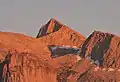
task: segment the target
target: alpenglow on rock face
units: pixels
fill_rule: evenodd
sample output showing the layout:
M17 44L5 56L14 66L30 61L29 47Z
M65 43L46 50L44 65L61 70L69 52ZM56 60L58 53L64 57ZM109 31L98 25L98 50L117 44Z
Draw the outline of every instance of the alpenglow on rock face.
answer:
M49 20L49 22L41 27L37 36L37 38L42 37L40 36L44 36L51 33L58 31L62 26L62 24L56 20L52 18L52 19Z
M0 72L0 82L57 82L57 75L59 71L59 69L66 67L70 67L75 64L78 60L79 58L73 54L69 56L68 55L61 57L53 59L49 56L53 54L51 54L47 46L52 44L55 45L68 45L71 47L75 47L77 48L84 42L85 38L85 37L69 28L70 27L65 26L62 24L61 28L57 29L56 28L52 31L48 31L48 30L52 29L52 26L49 26L49 29L47 29L47 34L46 31L43 31L40 35L42 34L43 35L38 38L34 38L17 33L5 32L0 32ZM50 23L49 23L50 25L51 21L56 21L51 23L54 25L53 23L57 24L57 23L61 24L60 23L53 19L51 19ZM54 26L57 27L57 25ZM45 36L44 34L45 32Z
M52 61L51 64L48 64L50 58L48 55L49 54L50 54L48 50L47 46L43 45L45 44L39 41L35 38L33 38L26 36L22 34L14 33L4 32L0 32L0 65L0 82L49 82L56 82L56 70L52 65ZM44 55L41 54L46 54L46 56ZM46 61L47 59L48 61Z
M119 82L120 80L120 37L109 33L104 33L99 31L95 31L85 40L84 36L71 29L67 26L54 19L51 19L48 23L41 27L37 36L37 37L33 38L22 34L17 33L5 32L0 32L0 82Z
M41 27L37 36L37 38L38 38L42 41L47 45L54 45L63 46L63 45L67 46L67 45L71 46L75 46L80 47L83 42L85 41L85 37L79 33L73 30L67 26L54 19L50 19L48 23L44 25L42 26L44 27Z
M98 61L100 66L109 67L119 67L120 65L120 60L119 62L120 58L119 60L120 52L119 53L120 49L120 37L114 35L109 33L105 33L97 31L94 31L86 40L83 45L81 50L82 50L80 54L83 58L84 57L88 56L94 61L98 60L96 61Z
M119 82L120 80L119 75L120 77L120 37L109 33L105 33L98 31L94 31L87 39L84 43L82 47L82 50L81 55L86 58L89 56L90 58L91 63L87 64L90 65L87 70L84 73L80 72L82 73L77 80L77 82L87 82L85 81L94 82ZM88 78L90 79L85 79ZM88 58L87 60L89 60Z
M74 65L72 69L69 69L75 72L74 73L70 72L71 73L66 73L68 74L67 81L70 82L119 82L120 80L119 75L120 77L120 37L109 33L105 33L98 31L94 31L86 40L83 44L81 50L80 55L83 59L77 62L76 65ZM64 81L65 78L63 77L62 81ZM64 72L65 71L61 72L64 73Z
M67 46L79 48L83 43L85 41L85 37L79 33L73 30L67 26L52 18L53 19L50 19L48 23L44 25L46 27L42 27L39 29L43 28L47 28L46 30L48 31L44 32L43 30L43 32L40 30L38 34L39 36L40 34L39 38L37 35L37 40L41 41L42 42L47 46L49 45L62 46ZM78 61L78 57L80 57L73 54L69 55L62 54L65 55L60 57L55 58L52 60L50 61L55 62L53 63L59 65L60 68L61 68L60 66L67 65L71 64L72 65ZM53 31L54 25L62 26L60 28L55 31ZM45 34L46 35L42 36L40 35L41 31L44 35Z
M49 45L62 46L66 46L79 48L83 43L85 41L85 37L79 33L75 31L67 26L54 19L50 19L48 23L44 25L44 27L41 27L38 35L40 35L39 38L37 35L37 39L44 43L47 47ZM59 53L59 57L54 58L55 59L51 59L52 63L53 61L52 65L55 64L53 65L59 69L60 67L60 69L66 67L67 65L67 67L69 66L70 67L74 65L79 59L80 61L80 57L74 54L68 55L69 54L64 54L62 53L64 52L60 52L63 54L60 55ZM61 26L58 30L54 31L53 30L55 24L59 25L58 24L60 25L58 26ZM43 29L44 28L48 28L45 30L47 30L46 32L42 31L41 31L41 28ZM44 34L46 35L41 36L41 33L42 32ZM53 56L53 55L51 52L50 56ZM54 54L54 56L54 57L56 56ZM62 55L63 55L65 56L60 56Z

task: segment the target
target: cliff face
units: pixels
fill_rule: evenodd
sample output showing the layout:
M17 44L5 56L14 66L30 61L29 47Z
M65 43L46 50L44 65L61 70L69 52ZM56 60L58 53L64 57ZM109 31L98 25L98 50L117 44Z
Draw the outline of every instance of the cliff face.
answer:
M42 41L48 45L57 45L61 46L65 45L74 46L80 47L81 44L85 41L85 37L84 36L69 28L68 26L64 25L58 21L54 19L51 19L49 22L42 27L41 27L37 36L37 38L38 38ZM44 31L41 29L45 29L45 31Z
M85 39L85 37L63 25L57 21L52 19L51 19L47 25L50 28L47 28L47 31L43 31L38 34L37 38L33 38L22 34L6 32L0 32L0 73L0 82L57 82L57 75L60 70L64 68L71 67L78 61L78 56L71 55L67 55L62 57L54 58L52 59L50 55L54 55L52 54L51 54L48 48L48 45L59 45L66 46L70 45L72 47L79 47ZM61 28L58 29L59 24L61 24ZM54 28L51 26L54 26L58 28ZM75 51L76 53L76 50Z
M105 33L97 31L94 31L85 41L85 37L69 28L58 21L54 19L51 19L48 23L41 27L37 36L37 38L33 38L22 34L6 32L0 32L0 82L119 82L120 80L119 75L120 77L120 37L117 36L109 33ZM79 53L79 56L74 55Z
M41 27L37 36L37 40L43 42L46 46L51 45L59 46L63 46L76 47L76 48L80 47L85 40L85 37L77 32L69 28L68 26L64 25L58 21L54 19L50 19L49 22L42 27ZM58 65L58 68L62 66L62 67L65 66L69 66L70 63L70 67L71 66L76 63L77 60L79 56L73 55L69 55L65 54L67 55L64 54L64 56L59 57L49 60L57 67ZM46 29L46 31L41 30L43 29Z
M76 72L74 73L71 72L67 78L68 80L66 81L71 82L102 82L119 82L120 80L119 75L120 77L120 51L120 37L117 36L112 34L100 32L98 31L94 31L86 40L83 44L81 50L80 56L84 58L83 59L77 62L75 66L73 66L72 70Z
M120 52L119 53L120 47L120 37L116 36L112 34L106 33L95 31L96 32L92 32L94 33L89 36L91 37L88 37L88 38L84 43L81 49L82 51L80 55L83 57L89 56L94 62L96 61L97 63L94 63L100 66L107 67L115 67L115 68L120 66L119 64Z
M50 54L48 49L47 46L43 45L45 44L39 41L34 38L29 37L21 34L11 33L0 32L0 65L0 82L56 82L56 69L49 61L50 57L49 56Z
M119 74L120 69L119 67L120 63L119 58L120 52L119 54L120 48L120 37L114 35L109 33L105 33L98 31L94 31L84 42L84 40L82 41L83 38L78 39L79 34L75 33L72 32L74 31L70 31L72 30L66 27L68 26L62 25L60 22L61 27L56 31L52 31L47 34L45 34L47 35L40 38L40 39L48 45L60 45L58 46L67 45L79 47L82 45L81 50L81 51L80 55L83 59L79 61L71 67L64 67L59 71L58 72L57 78L58 82L62 82L66 81L71 82L82 82L89 81L91 82L98 81L96 82L101 81L99 82L103 81L107 82L111 81L116 82L114 81L119 81L119 77L120 73ZM57 61L59 61L59 59L57 58L54 59ZM65 59L69 58L70 57L66 57ZM59 24L58 22L57 24ZM59 39L58 37L59 35ZM82 42L83 44L81 44ZM72 56L71 58L73 58ZM81 38L81 35L80 36ZM64 60L64 57L63 58Z
M25 52L20 53L15 50L12 50L12 53L8 51L9 52L3 53L6 54L6 55L4 59L0 64L1 69L0 72L0 82L56 82L56 74L54 70L54 68L53 68L46 62L38 57L34 54Z
M57 31L62 27L62 24L58 21L52 18L52 19L49 20L47 24L43 25L40 29L38 34L36 38L38 38L49 34Z

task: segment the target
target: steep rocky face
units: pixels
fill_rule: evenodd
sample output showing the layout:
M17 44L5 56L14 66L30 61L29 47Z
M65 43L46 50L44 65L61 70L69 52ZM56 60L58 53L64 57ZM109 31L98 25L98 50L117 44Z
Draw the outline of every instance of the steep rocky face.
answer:
M107 67L115 67L115 68L120 66L119 61L120 51L119 53L120 49L120 44L119 46L120 42L120 37L116 36L112 34L106 33L95 31L96 32L92 32L94 33L89 36L91 37L88 37L88 38L84 43L81 50L82 50L81 54L79 54L83 57L89 56L95 63L96 64L100 66Z
M63 67L70 67L75 64L76 61L77 63L77 57L73 55L68 56L67 54L66 56L53 59L52 60L50 56L51 54L50 52L47 45L45 45L49 43L46 43L39 38L41 38L45 37L45 36L38 38L34 38L27 36L26 36L22 34L6 32L0 32L0 62L0 81L3 82L57 82L57 72ZM9 58L9 62L8 60Z
M48 63L41 59L37 56L35 54L24 52L20 53L15 50L12 50L12 52L8 51L5 52L7 53L2 54L0 54L5 56L1 58L1 59L5 60L1 62L0 65L0 82L49 82L47 81L52 82L56 82L56 74L54 70L55 70L55 69L51 67ZM6 57L5 55L6 54Z
M56 20L52 18L52 19L49 20L47 24L43 25L40 29L38 34L36 38L38 38L49 34L57 31L62 27L62 24Z
M69 28L68 26L62 24L58 21L54 19L51 19L47 24L40 28L39 33L38 32L37 38L38 38L47 45L57 45L61 46L65 45L74 46L80 47L83 42L85 41L85 37L82 35ZM45 29L45 31L42 31L42 29Z
M43 43L47 46L49 45L64 46L76 47L76 48L80 47L85 40L85 37L84 36L69 28L68 26L64 25L58 21L54 19L52 19L45 25L43 25L45 26L41 28L44 29L43 28L47 30L45 31L41 31L41 29L40 30L37 37L37 40L42 42ZM63 54L64 56L59 57L51 59L50 61L53 62L52 64L59 68L59 67L68 66L66 65L70 66L69 65L71 66L76 63L79 58L78 57L78 56L71 54L73 55L67 55ZM56 29L58 30L53 30ZM40 34L42 33L43 35Z
M119 82L120 80L119 75L120 77L120 37L117 36L112 34L95 31L85 40L85 37L69 28L54 19L51 19L48 23L41 28L37 36L37 38L34 38L20 34L14 33L0 32L0 82ZM50 52L48 45L55 45ZM79 53L82 58L82 59L74 54ZM69 45L69 48L65 47ZM56 58L51 58L52 56ZM58 46L60 47L55 47ZM81 47L80 49L78 48ZM66 55L69 54L71 55Z
M54 66L50 60L51 58L49 56L50 54L48 49L47 46L43 45L45 44L39 41L35 38L33 38L20 34L14 33L0 32L0 66L0 82L56 82L56 73L57 71L56 66Z
M83 59L77 62L76 65L73 66L72 71L75 71L75 73L72 73L68 75L67 80L69 82L119 82L120 80L119 75L120 77L120 51L120 37L117 36L112 34L100 32L98 31L94 31L86 40L82 46L80 56L84 58Z

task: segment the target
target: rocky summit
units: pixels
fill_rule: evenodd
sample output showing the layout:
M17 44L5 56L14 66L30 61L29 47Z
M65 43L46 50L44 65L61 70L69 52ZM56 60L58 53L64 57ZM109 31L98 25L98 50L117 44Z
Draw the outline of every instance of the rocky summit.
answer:
M94 31L90 36L86 38L81 34L77 32L65 25L55 19L51 18L46 24L41 27L36 37L32 37L22 34L18 33L4 32L0 32L0 82L120 82L120 37L116 35L108 33L106 33L98 31Z
M64 46L62 45L69 46L75 46L80 47L83 42L85 41L85 37L79 33L75 31L67 26L52 18L52 19L49 20L48 23L42 26L39 31L36 38L38 38L42 41L48 45L55 45Z

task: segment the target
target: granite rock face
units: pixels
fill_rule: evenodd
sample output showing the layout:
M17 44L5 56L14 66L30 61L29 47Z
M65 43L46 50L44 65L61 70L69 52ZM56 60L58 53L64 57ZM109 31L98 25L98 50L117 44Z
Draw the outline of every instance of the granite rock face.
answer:
M74 48L78 48L81 47L81 46L85 40L85 37L79 33L75 31L67 26L56 20L52 18L52 19L49 20L47 24L43 25L43 27L41 27L37 36L37 39L44 43L47 47L49 45L62 46ZM71 53L72 54L60 54L65 56L60 56L50 60L57 68L58 65L58 68L69 66L73 66L80 58L80 57ZM42 29L46 29L46 31L42 31ZM62 50L61 53L65 51L63 50ZM53 56L52 52L51 55ZM56 30L53 29L58 29Z
M1 70L0 71L0 82L49 82L47 81L52 82L56 82L56 74L53 67L53 70L48 63L43 60L42 60L34 54L29 53L25 52L27 53L24 52L20 53L15 50L13 51L12 49L12 53L8 51L8 52L5 53L7 54L4 61L0 63Z
M119 75L120 77L120 37L109 33L104 33L99 31L95 31L85 40L84 36L71 29L67 26L52 18L49 22L41 27L38 34L36 38L33 38L22 34L6 32L0 32L0 82L119 82L120 80Z
M94 31L86 40L82 46L82 50L81 48L82 52L79 54L83 57L87 57L88 56L94 61L98 61L97 65L99 65L105 67L115 67L115 68L120 66L119 62L120 62L119 60L120 56L120 51L119 53L120 49L120 37L117 36L112 34L100 32L98 31Z
M86 40L83 44L81 48L81 52L80 55L82 58L82 60L78 61L70 70L74 71L74 73L70 72L72 73L68 75L67 80L69 82L119 82L120 80L119 76L120 76L120 45L120 37L109 33L105 33L98 31L94 31Z
M62 27L62 24L56 20L52 18L48 21L48 23L44 25L43 25L40 29L38 34L36 38L38 38L49 34L57 31Z
M53 45L64 46L62 45L69 46L75 46L80 47L83 42L85 41L85 37L79 33L75 31L68 27L69 26L64 25L58 21L52 18L53 19L50 19L48 23L44 25L42 26L44 27L41 27L37 36L37 38L38 38L42 41L48 45ZM44 29L45 29L45 31L41 30Z
M71 56L67 55L62 57L52 59L51 56L51 54L48 48L48 45L60 45L74 47L78 48L84 41L85 39L85 37L60 23L54 19L51 19L48 24L47 24L49 28L47 30L43 30L38 34L37 38L30 37L22 34L17 33L5 32L0 32L0 73L0 82L57 82L57 75L60 69L62 69L68 67L72 67L78 60L78 56L74 56L74 54L70 55ZM60 24L60 26L62 27L58 28Z
M14 33L4 32L0 32L0 65L0 82L56 82L56 68L52 65L52 61L50 64L49 59L51 59L48 54L50 54L48 49L47 46L43 45L45 44L39 41L35 38L30 37L22 34Z

